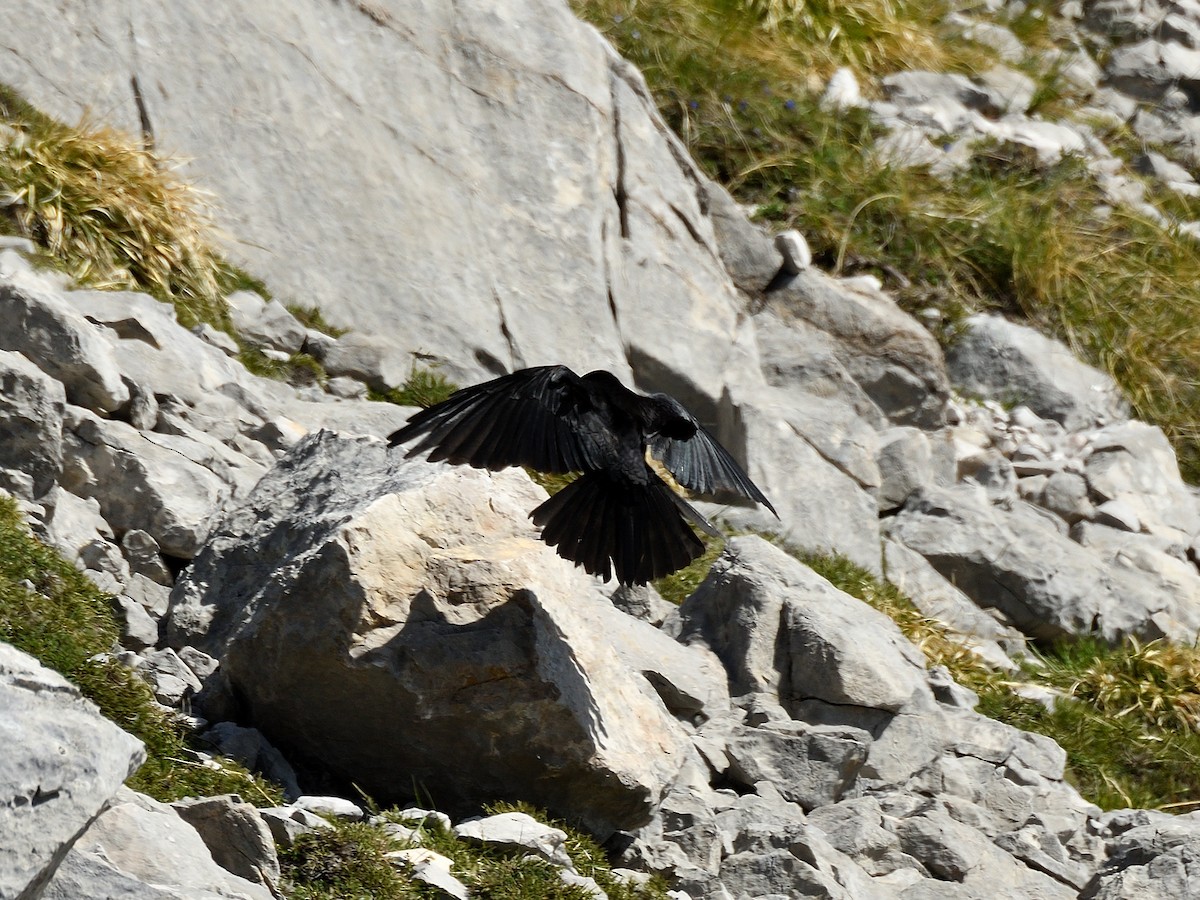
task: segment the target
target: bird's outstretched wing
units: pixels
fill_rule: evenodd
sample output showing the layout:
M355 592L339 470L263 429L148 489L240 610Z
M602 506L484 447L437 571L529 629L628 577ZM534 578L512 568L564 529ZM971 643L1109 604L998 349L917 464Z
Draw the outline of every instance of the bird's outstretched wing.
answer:
M688 439L673 438L659 433L652 436L649 441L650 451L683 487L703 495L718 495L724 492L731 492L762 504L778 517L775 508L732 456L712 435L678 404L670 398L665 398L675 404L681 413L691 419L695 426L695 431Z
M405 426L389 436L389 447L421 438L407 453L408 458L429 449L428 459L496 470L515 465L529 466L544 472L561 474L595 468L597 456L594 437L596 429L590 397L579 376L565 366L546 366L526 369L457 391L446 400L413 415Z

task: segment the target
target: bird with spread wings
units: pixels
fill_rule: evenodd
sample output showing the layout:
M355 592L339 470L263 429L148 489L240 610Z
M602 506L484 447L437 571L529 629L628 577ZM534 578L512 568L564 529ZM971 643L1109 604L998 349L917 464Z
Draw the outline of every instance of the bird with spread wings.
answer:
M678 401L663 393L643 395L628 389L610 372L599 370L581 376L562 365L529 368L457 391L446 400L414 414L407 424L389 437L389 447L416 441L406 454L409 458L428 450L428 460L495 470L519 464L550 474L582 473L529 514L542 529L541 538L564 558L607 580L614 574L622 585L642 584L681 569L705 551L689 522L716 537L720 532L659 476L650 460L656 460L680 486L702 495L736 494L776 510L731 455Z

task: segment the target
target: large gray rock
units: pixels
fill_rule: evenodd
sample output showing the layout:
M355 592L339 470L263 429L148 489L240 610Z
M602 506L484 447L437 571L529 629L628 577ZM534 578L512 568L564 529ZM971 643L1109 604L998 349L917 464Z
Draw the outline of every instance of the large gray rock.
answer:
M8 644L0 644L0 768L0 897L21 899L37 897L78 838L145 758L140 742L109 721L64 678Z
M804 270L778 295L777 308L784 308L827 334L840 362L875 405L894 423L933 427L943 423L945 403L950 391L942 353L932 335L868 279L834 280L816 270Z
M962 882L971 870L977 868L989 847L986 835L956 821L936 804L929 804L927 808L895 821L893 828L899 839L901 850L921 863L933 877L945 881Z
M872 796L845 800L812 810L805 821L822 830L835 848L853 858L872 876L886 875L904 869L913 869L924 875L924 867L913 857L903 851L891 817L885 816L879 801Z
M272 300L263 306L258 315L238 327L239 332L254 342L289 354L300 352L306 337L306 329L287 308L277 300Z
M730 700L725 670L716 656L702 646L685 646L673 640L665 633L616 609L597 606L595 612L600 626L620 658L631 671L640 672L653 687L667 709L681 720L698 724L730 711Z
M1133 510L1145 531L1186 546L1200 530L1200 507L1181 478L1174 450L1160 429L1135 420L1108 426L1092 435L1092 452L1086 461L1085 475L1091 492L1098 502L1119 501Z
M1191 642L1200 627L1200 610L1189 595L1164 595L1124 568L1107 565L1100 556L1066 537L1039 511L1017 500L1008 510L989 504L979 488L964 485L951 489L928 489L917 494L887 525L888 536L923 555L937 570L982 607L999 609L1017 627L1031 637L1048 640L1091 633L1113 642L1127 635L1150 638L1167 635Z
M998 621L994 615L983 609L940 573L917 552L892 540L886 540L884 550L887 580L905 593L922 614L943 623L979 655L993 666L1007 667L1007 657L1024 650L1025 638L1019 631Z
M901 506L910 494L919 487L934 483L934 470L930 440L923 431L910 427L900 427L889 430L881 436L877 459L880 472L880 487L877 497L880 512L889 512Z
M872 739L867 732L856 728L832 726L811 726L801 722L767 723L760 727L739 727L733 734L727 748L730 761L729 776L736 783L749 788L760 782L768 782L787 800L798 804L806 811L838 801L854 782L867 754Z
M27 473L32 479L33 493L29 500L42 497L51 491L62 469L62 424L65 396L62 384L46 375L22 354L0 350L0 469L14 469Z
M238 877L217 864L198 833L170 807L122 787L111 806L99 816L81 836L46 889L46 900L225 900L271 900L275 896L267 887Z
M599 586L537 540L526 516L545 494L518 471L487 473L405 460L375 439L345 439L325 432L304 440L226 517L173 595L169 634L173 646L191 644L222 660L222 671L258 728L281 749L316 761L382 802L402 798L416 785L448 804L518 796L584 822L600 833L641 824L683 763L687 739L647 680L624 664L609 643L605 622L618 615Z
M242 402L223 410L226 427L244 427L253 420L252 408L266 400L262 393L275 387L248 373L237 361L179 324L173 307L140 292L79 290L62 293L62 300L89 321L103 326L121 374L130 382L144 387L163 400L174 399L190 407L204 408L214 398L232 393Z
M207 534L210 520L232 493L232 488L212 471L214 457L211 449L188 438L152 432L142 432L122 422L99 419L83 410L70 407L69 430L65 444L72 457L63 477L64 486L78 496L96 499L105 518L118 530L137 529L148 532L166 554L187 559L195 555Z
M786 706L812 699L831 704L860 706L893 713L919 697L928 697L923 657L888 617L840 591L797 560L758 537L732 538L702 586L680 607L679 639L702 641L720 657L728 672L733 695L767 692L779 696Z
M887 419L846 368L826 333L803 319L784 311L777 311L768 307L755 317L760 372L768 385L785 389L790 395L799 392L829 400L839 400L851 407L864 423L875 428L882 428Z
M1192 562L1185 559L1181 546L1151 535L1135 534L1098 524L1080 523L1072 531L1072 536L1083 545L1090 548L1110 565L1130 572L1145 583L1148 589L1177 599L1179 603L1200 607L1200 572Z
M171 805L181 818L195 829L209 850L214 861L228 872L255 883L276 886L280 876L280 868L275 845L270 828L254 807L233 794L224 796L182 800Z
M780 521L764 509L728 509L718 514L736 527L747 530L779 532L788 544L815 553L844 555L873 572L881 571L877 504L873 494L881 480L875 460L876 435L846 403L799 392L758 386L734 390L721 414L719 430L731 452L749 459L749 472L778 510Z
M1079 362L1065 346L1026 326L1018 325L993 315L975 315L968 320L966 330L948 350L946 360L951 379L961 392L1014 404L1024 404L1040 416L1056 421L1073 430L1127 418L1130 409L1112 378L1105 373Z
M110 345L101 328L89 322L65 301L52 280L25 268L0 269L0 349L22 353L44 371L63 384L67 399L72 403L104 413L114 412L130 400L130 392L122 380Z
M706 181L701 184L704 201L711 219L722 263L739 290L756 298L779 272L782 261L780 252L775 248L771 239L759 226L748 221L746 214L723 186Z
M60 488L56 488L42 500L45 505L45 516L42 522L41 536L70 562L78 561L84 548L95 541L111 541L114 536L112 529L103 516L98 501L93 498L84 499Z
M728 843L728 836L723 833L715 807L722 799L713 792L691 786L677 785L663 798L651 823L639 831L636 843L632 849L644 868L675 875L698 869L710 876L718 871L722 855ZM801 815L799 805L786 804L797 815Z
M835 900L889 900L897 895L890 885L874 881L855 861L832 846L820 830L801 823L780 826L765 824L745 826L734 842L734 852L722 861L718 883L727 893L712 892L709 897L820 897Z
M1200 821L1195 813L1177 817L1141 810L1122 810L1106 815L1108 859L1079 896L1091 900L1169 900L1197 897L1197 879L1200 874Z

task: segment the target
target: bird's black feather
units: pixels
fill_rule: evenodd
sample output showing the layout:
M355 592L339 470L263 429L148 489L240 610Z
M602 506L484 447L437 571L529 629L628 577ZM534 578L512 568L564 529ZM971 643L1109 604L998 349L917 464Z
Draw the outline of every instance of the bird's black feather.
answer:
M727 491L765 505L773 514L778 515L775 508L728 452L704 427L698 425L693 437L685 441L675 440L657 435L650 440L651 453L660 460L680 485L700 494L715 496Z
M643 396L625 388L613 374L597 370L581 377L562 365L526 369L458 391L444 402L414 414L407 424L389 437L389 446L413 442L407 457L428 451L428 459L495 470L518 464L554 474L584 473L529 514L542 529L542 539L564 557L607 580L613 573L622 584L642 584L684 567L703 552L703 544L688 525L689 521L715 535L720 534L694 508L670 489L646 462L646 450L662 463L680 485L702 494L735 493L775 509L736 461L682 405L665 394Z

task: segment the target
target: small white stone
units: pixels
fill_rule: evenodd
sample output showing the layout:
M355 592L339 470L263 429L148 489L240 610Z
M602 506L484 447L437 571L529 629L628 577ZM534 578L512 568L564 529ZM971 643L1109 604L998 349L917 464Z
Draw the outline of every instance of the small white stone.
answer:
M858 82L852 70L846 66L835 71L831 77L820 99L820 105L827 109L842 109L863 106L863 100Z
M414 807L410 807L401 811L396 815L403 823L417 827L426 827L433 822L443 830L449 833L452 829L452 821L446 814L439 811Z
M800 232L795 230L789 230L776 235L774 242L775 247L783 256L783 269L790 274L796 274L812 265L812 253L806 240Z
M410 869L413 878L436 888L457 900L468 900L469 894L467 887L452 874L453 861L448 858L426 848L411 848L386 853L388 860Z
M362 808L350 801L343 798L328 796L313 796L307 795L300 797L295 801L294 806L319 815L361 820L366 816Z

